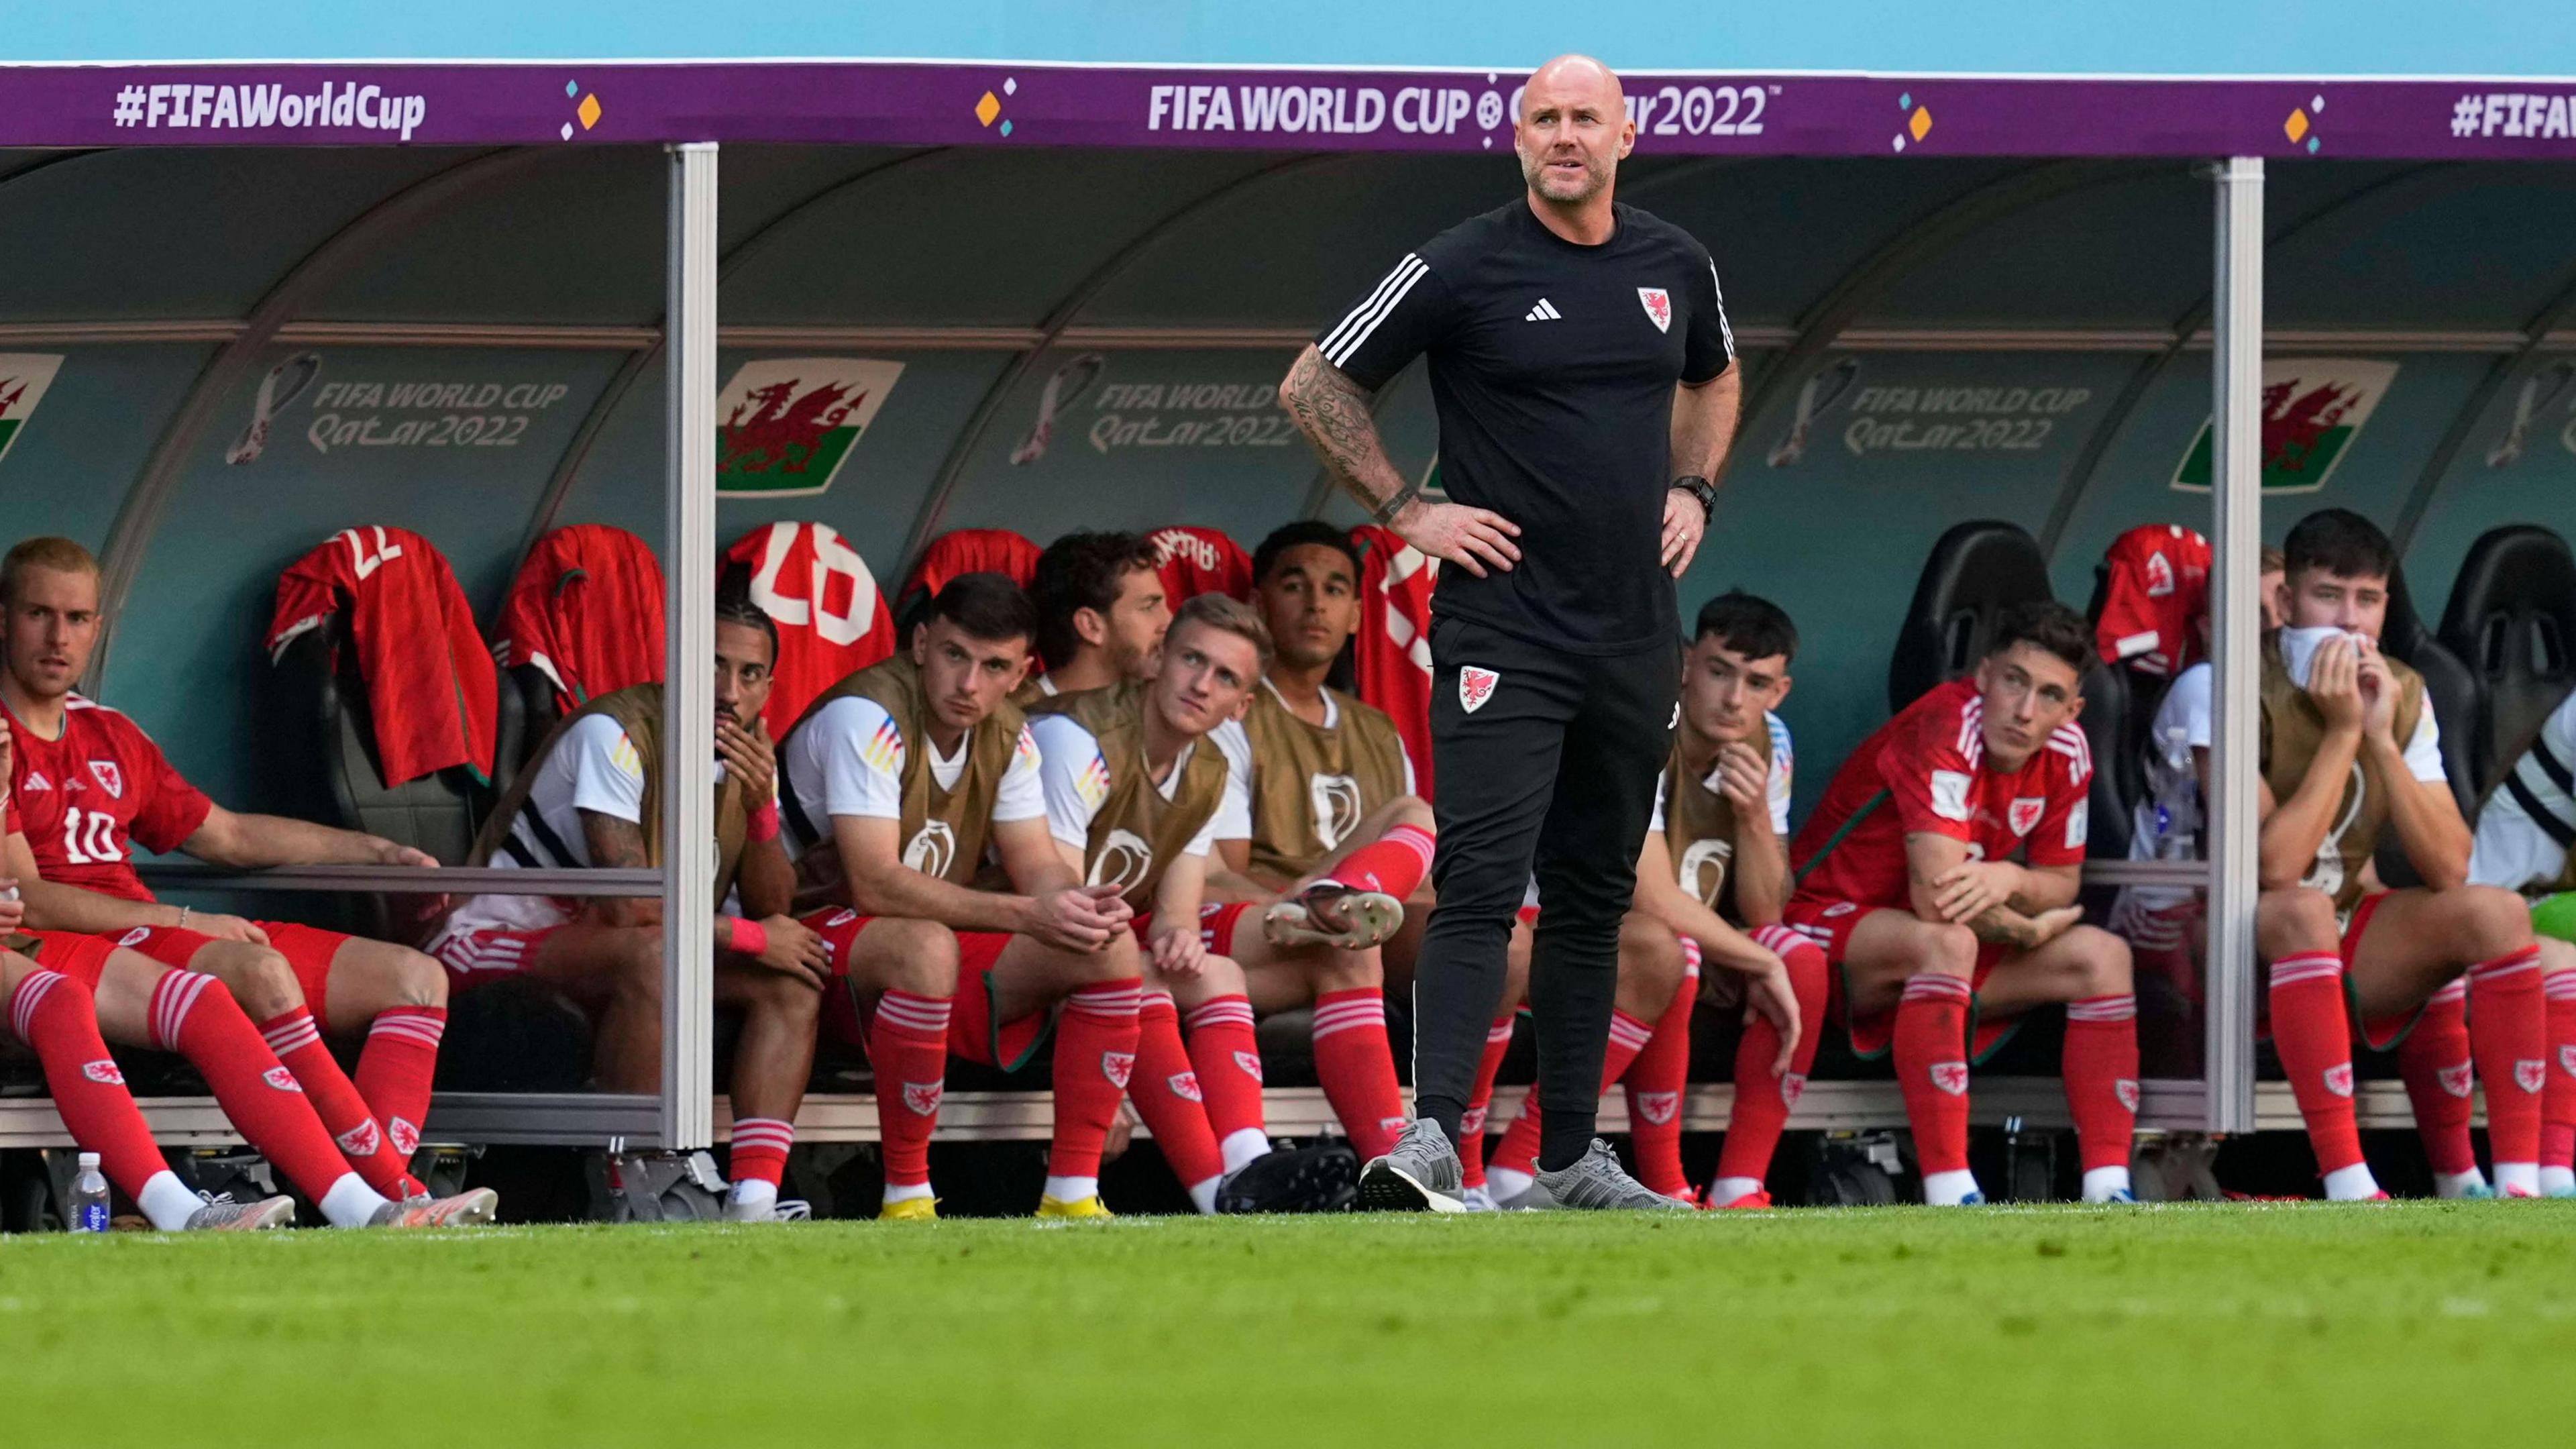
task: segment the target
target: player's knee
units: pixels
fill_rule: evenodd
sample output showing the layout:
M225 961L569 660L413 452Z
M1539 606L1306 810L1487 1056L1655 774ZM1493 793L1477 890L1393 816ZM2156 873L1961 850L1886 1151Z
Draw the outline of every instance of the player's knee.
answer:
M2518 951L2532 942L2533 936L2529 908L2518 894L2491 886L2472 886L2460 888L2462 918L2470 949L2478 960L2489 960Z
M1918 964L1918 974L1937 974L1966 979L1973 977L1981 943L1972 930L1963 925L1944 923L1929 928L1925 934L1924 945Z
M1086 984L1141 980L1143 968L1142 953L1132 933L1122 929L1114 933L1109 944L1101 950L1086 953L1080 958L1083 964L1078 974Z
M397 1006L445 1010L448 998L448 974L436 960L418 951L406 948L399 951L394 962L392 995Z
M868 974L881 986L922 996L944 998L955 994L961 972L959 944L953 931L937 922L891 918L869 924L861 946L872 969Z
M1687 974L1687 961L1678 938L1668 929L1649 922L1631 921L1622 927L1619 943L1619 967L1622 994L1658 1012L1669 1002Z
M2082 978L2080 990L2087 996L2131 994L2133 989L2133 956L2127 942L2113 933L2089 926L2077 926L2069 937Z
M1436 818L1432 807L1419 797L1406 795L1391 802L1388 827L1409 826L1427 831L1436 831Z
M1324 950L1296 958L1305 967L1316 992L1383 988L1384 966L1380 948L1356 951Z
M657 1009L662 998L663 962L662 932L658 926L633 928L622 933L612 958L613 976L610 990L621 1000L642 1008Z
M2338 950L2340 933L2332 898L2313 888L2292 887L2263 891L2258 897L2256 914L2258 943L2267 959L2303 952Z
M231 974L231 993L256 1020L266 1021L305 1005L304 994L291 964L284 955L272 949L254 947Z
M1203 958L1195 997L1202 1001L1216 997L1247 994L1247 982L1242 967L1230 957L1211 954Z
M816 1021L820 1016L821 991L804 977L780 972L757 972L749 987L752 1009L761 1015L793 1025Z

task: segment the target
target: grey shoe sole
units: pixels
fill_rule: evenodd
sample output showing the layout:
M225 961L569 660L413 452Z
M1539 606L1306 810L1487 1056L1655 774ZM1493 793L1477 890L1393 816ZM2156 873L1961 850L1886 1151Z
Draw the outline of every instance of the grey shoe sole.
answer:
M1466 1210L1464 1203L1455 1197L1432 1190L1383 1156L1371 1161L1362 1171L1359 1181L1359 1208L1364 1211L1462 1213Z

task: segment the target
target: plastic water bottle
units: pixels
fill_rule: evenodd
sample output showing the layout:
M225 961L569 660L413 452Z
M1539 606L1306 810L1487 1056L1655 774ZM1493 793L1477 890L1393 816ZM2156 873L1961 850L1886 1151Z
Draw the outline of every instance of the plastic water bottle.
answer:
M109 1186L100 1169L100 1155L83 1151L78 1158L78 1171L71 1189L67 1215L67 1230L75 1232L106 1233L109 1228Z
M2202 824L2198 782L2185 728L2172 725L2163 731L2163 747L2156 756L2160 767L2153 772L2155 841L2154 858L2166 860L2190 860L2200 858L2198 835Z

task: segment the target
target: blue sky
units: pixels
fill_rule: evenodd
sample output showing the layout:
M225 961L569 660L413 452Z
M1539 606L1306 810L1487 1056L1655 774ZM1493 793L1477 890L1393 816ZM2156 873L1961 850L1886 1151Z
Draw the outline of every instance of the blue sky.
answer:
M2377 0L2160 0L2116 6L2065 0L1843 0L1629 0L1629 4L1569 7L1560 0L1489 0L1473 5L1374 0L1015 0L758 0L749 6L678 0L576 5L537 0L437 0L424 4L307 0L83 0L0 0L0 60L77 61L180 59L910 57L1091 61L1482 66L1527 66L1561 49L1589 49L1619 67L2047 72L2576 75L2576 29L2546 5L2479 0L2400 4Z

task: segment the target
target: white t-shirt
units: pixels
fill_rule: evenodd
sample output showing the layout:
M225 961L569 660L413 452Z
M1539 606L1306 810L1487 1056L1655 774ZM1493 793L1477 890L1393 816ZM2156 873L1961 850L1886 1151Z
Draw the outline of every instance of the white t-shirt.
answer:
M1112 788L1109 767L1094 736L1068 715L1052 714L1038 717L1029 725L1041 756L1039 772L1048 820L1054 839L1080 853L1087 849L1088 831ZM1199 742L1186 743L1174 765L1156 789L1165 801L1171 800ZM1185 847L1184 855L1205 856L1212 844L1225 809L1222 804ZM1227 796L1234 794L1229 781Z
M2561 839L2576 838L2576 800L2560 781L2570 779L2569 769L2576 760L2576 695L2569 696L2547 717L2531 749L2516 763L2509 777L2488 798L2478 818L2468 878L2471 883L2517 890L2537 888L2555 880L2566 864L2567 848ZM2539 818L2524 804L2526 798L2538 809Z
M1790 834L1790 808L1794 771L1794 752L1789 728L1776 714L1765 712L1771 748L1767 793L1774 834L1785 837ZM1665 828L1666 790L1664 774L1659 774L1649 833L1660 834ZM1714 767L1703 783L1712 791L1718 788L1719 776Z
M489 863L495 869L538 868L589 868L593 865L579 813L585 811L639 824L645 779L644 764L625 730L609 715L593 714L575 723L541 764L522 813ZM556 897L524 895L478 895L464 902L451 918L450 929L541 930L572 919L572 907Z
M1208 736L1224 754L1229 764L1229 781L1226 799L1214 820L1215 840L1249 840L1252 831L1251 812L1253 757L1248 735L1240 721L1224 721ZM1403 757L1404 789L1408 795L1418 790L1413 762L1399 739L1399 750ZM1325 716L1322 727L1331 729L1339 726L1339 707L1329 693L1324 696ZM1267 678L1260 683L1285 705L1286 701Z
M782 751L781 768L806 814L805 824L817 840L831 837L831 816L900 820L907 742L887 711L873 700L845 695L797 727ZM1039 748L1025 727L996 794L991 820L996 824L1044 818L1048 812L1040 781ZM954 756L931 755L931 775L942 789L952 789L962 777L972 737L962 740Z

